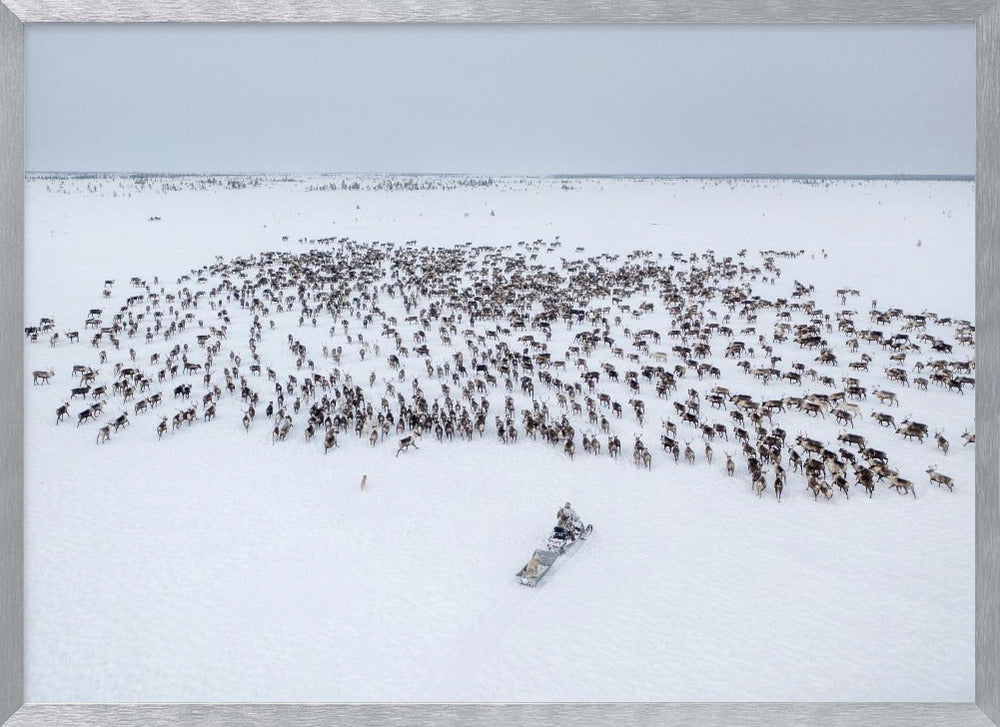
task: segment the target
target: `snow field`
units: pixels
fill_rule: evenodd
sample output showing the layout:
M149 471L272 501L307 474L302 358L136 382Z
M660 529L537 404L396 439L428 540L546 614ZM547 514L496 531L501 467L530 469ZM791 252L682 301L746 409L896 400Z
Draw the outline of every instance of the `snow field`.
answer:
M699 464L675 466L658 447L659 420L674 410L644 385L647 425L639 427L618 388L626 419L611 422L624 443L621 462L586 455L579 446L574 463L542 441L502 445L493 437L450 443L422 440L419 450L394 458L394 437L375 448L345 432L328 456L296 426L288 441L273 445L259 407L257 423L245 434L238 405L223 398L216 423L199 422L156 441L154 414L139 415L107 445L95 446L96 426L53 425L55 407L65 399L71 366L97 357L90 345L41 342L27 346L26 369L56 368L52 386L26 386L26 473L28 694L31 701L254 701L969 700L972 692L974 447L961 447L960 432L973 426L974 395L904 389L885 380L886 353L878 352L863 385L899 392L899 410L865 402L857 429L917 483L918 500L878 488L871 502L858 491L817 504L791 474L782 503L752 497L744 468L727 479L721 442L709 467L695 431L688 430ZM28 182L27 322L51 314L61 330L80 328L87 308L121 304L131 275L158 276L163 284L213 259L275 249L306 250L297 238L345 235L364 241L506 245L559 235L563 245L553 260L641 249L730 253L748 247L747 264L761 263L755 249L807 249L763 295L787 295L793 279L816 284L816 302L828 310L841 309L832 291L849 284L863 293L849 302L863 328L870 302L973 318L972 185L963 183L836 183L573 180L568 191L548 179L505 182L497 187L418 191L303 191L313 180L234 190L135 191L129 182L105 180L96 192L66 181L70 195L54 195L52 179ZM542 541L566 498L596 527L592 538L535 591L518 586L512 575ZM948 456L879 429L867 415L877 409L943 427L953 446ZM715 382L759 398L799 394L800 387L757 383L720 357L725 343L713 339L713 359L724 371L720 381L680 379L678 401L690 385L706 392ZM258 350L290 374L285 332L291 332L314 350L327 336L328 325L300 329L289 312ZM789 413L781 426L829 441L841 430L835 423ZM640 431L655 455L651 472L637 471L630 461L632 435ZM344 369L389 378L384 361L374 366L344 342ZM930 487L922 470L935 462L958 482L954 494ZM575 333L555 323L550 348L558 357ZM788 344L774 348L784 363L816 356ZM235 320L229 344L245 347L246 321ZM603 350L593 356L625 370L631 366ZM133 344L145 369L151 347L137 338ZM111 302L100 299L101 283L117 278ZM504 392L492 391L488 433ZM732 423L703 400L702 416ZM833 336L842 367L854 359ZM631 327L663 328L651 315ZM168 385L164 389L166 415L176 409ZM757 330L773 329L764 311ZM848 372L815 366L838 379ZM950 341L946 326L928 330Z

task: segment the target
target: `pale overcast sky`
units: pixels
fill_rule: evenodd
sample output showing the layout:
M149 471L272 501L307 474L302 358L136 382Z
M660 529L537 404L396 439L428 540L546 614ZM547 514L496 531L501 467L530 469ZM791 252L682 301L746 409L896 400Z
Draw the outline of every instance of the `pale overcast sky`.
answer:
M500 174L639 173L973 174L975 166L975 26L752 26L282 25L27 25L26 33L28 171L272 172L463 172Z

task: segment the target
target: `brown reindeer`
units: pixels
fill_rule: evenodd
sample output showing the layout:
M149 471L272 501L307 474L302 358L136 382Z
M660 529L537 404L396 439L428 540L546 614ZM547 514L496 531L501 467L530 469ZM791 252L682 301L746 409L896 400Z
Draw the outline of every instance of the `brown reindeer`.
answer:
M901 477L894 472L889 474L888 481L888 487L896 490L900 495L911 494L916 499L915 487L912 482Z
M395 456L398 457L399 453L406 451L411 447L415 449L419 449L417 442L419 441L420 435L415 433L400 439L398 448Z
M942 485L948 488L949 492L953 491L954 486L954 482L951 477L938 473L935 466L931 466L925 471L929 476L931 482L938 485L940 489Z
M766 482L764 476L763 471L758 471L754 476L753 485L753 489L757 497L761 498L766 489Z
M947 439L943 436L943 432L939 430L940 431L935 432L935 437L938 449L939 449L946 455L947 455L950 445Z

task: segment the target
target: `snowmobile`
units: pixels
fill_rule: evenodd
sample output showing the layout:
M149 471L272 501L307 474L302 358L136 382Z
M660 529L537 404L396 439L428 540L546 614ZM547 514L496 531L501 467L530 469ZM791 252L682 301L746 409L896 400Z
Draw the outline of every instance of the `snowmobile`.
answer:
M576 544L580 541L584 540L589 536L593 529L593 524L584 526L579 520L569 528L556 525L547 542L548 549L562 553Z
M533 587L538 584L559 557L576 546L588 537L593 530L593 525L585 525L575 522L574 527L568 528L556 525L548 539L545 549L537 549L527 563L516 575L522 585Z

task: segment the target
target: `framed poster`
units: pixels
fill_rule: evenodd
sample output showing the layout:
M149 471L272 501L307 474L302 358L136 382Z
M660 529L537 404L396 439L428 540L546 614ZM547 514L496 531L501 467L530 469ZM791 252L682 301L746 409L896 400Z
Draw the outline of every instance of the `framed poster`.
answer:
M330 41L355 60L385 45L414 61L396 80L369 57L337 78L337 89L363 94L375 76L388 106L292 115L276 103L272 119L322 156L309 131L378 144L338 146L317 168L195 167L200 149L141 148L139 166L36 163L10 199L26 216L11 215L11 250L25 257L10 351L24 352L24 424L23 499L10 499L25 525L23 621L16 620L19 592L5 615L26 634L14 695L12 724L117 719L238 720L420 719L430 721L655 719L934 722L995 719L983 681L991 612L982 569L990 514L991 422L976 414L990 395L990 328L981 297L990 236L983 111L984 20L979 22L976 182L942 140L890 178L836 152L837 124L826 130L827 166L799 172L777 157L793 129L770 129L778 141L735 169L656 155L658 134L641 137L644 118L667 118L676 95L630 107L649 79L629 75L684 27L277 27L293 53ZM267 42L257 27L201 28L168 73L211 69L198 44L230 59L212 102L238 99L233 125L267 121L265 106L247 107L240 83L268 89L268 64L232 63ZM794 28L697 28L700 43L717 33L721 85L754 31L773 53L768 78L791 65ZM166 28L105 28L108 57L131 43L136 76L150 80ZM62 60L60 102L94 96L83 62L76 84ZM370 706L174 706L169 702L365 702ZM73 125L56 128L39 153L74 159ZM961 84L947 84L942 125L960 129ZM44 29L69 58L79 27ZM915 532L941 545L930 559L912 560ZM841 706L733 705L740 701L849 701ZM521 66L508 59L500 76L489 61L516 42ZM861 663L895 675L879 684L863 684ZM159 703L146 708L57 704L85 701ZM836 28L808 39L815 60ZM598 45L610 58L568 63ZM820 673L796 667L806 645Z

